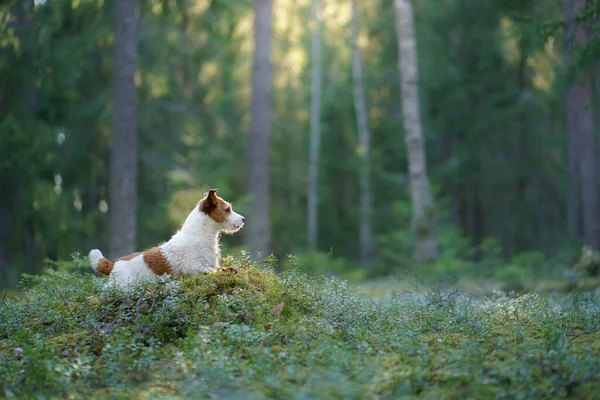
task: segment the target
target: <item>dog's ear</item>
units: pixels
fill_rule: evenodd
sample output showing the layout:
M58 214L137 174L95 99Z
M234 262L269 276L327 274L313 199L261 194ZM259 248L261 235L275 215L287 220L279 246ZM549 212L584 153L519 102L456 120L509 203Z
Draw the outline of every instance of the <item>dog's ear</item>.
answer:
M204 198L200 201L199 207L200 211L204 212L204 213L208 214L214 210L217 207L218 201L216 194L217 190L219 189L212 189L208 192L204 194Z

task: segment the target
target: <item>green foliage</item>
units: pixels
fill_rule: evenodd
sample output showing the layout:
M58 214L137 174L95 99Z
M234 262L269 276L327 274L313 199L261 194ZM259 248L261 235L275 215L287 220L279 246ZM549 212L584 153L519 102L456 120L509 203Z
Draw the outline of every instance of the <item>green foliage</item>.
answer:
M592 276L598 276L600 273L600 252L594 250L594 249L584 246L582 249L580 260L578 262L575 266L575 270L582 271L587 275Z
M553 259L579 237L565 239L566 171L564 129L564 84L598 59L598 39L576 51L575 71L566 71L562 61L564 20L559 2L490 1L476 4L455 0L424 0L414 3L422 115L429 173L435 192L442 258L435 265L422 267L434 280L450 273L494 276L496 269L517 254L533 250ZM30 1L12 0L0 4L0 221L0 262L11 269L0 268L0 282L15 285L20 272L38 272L43 259L65 260L74 250L85 254L91 248L107 247L108 158L111 141L111 77L113 61L113 3L101 0ZM252 2L246 0L212 1L194 7L191 1L140 1L139 57L136 76L138 125L140 138L138 193L138 249L166 240L207 187L218 187L242 214L247 214L249 202L245 179L245 141L250 107ZM392 0L376 0L358 4L366 99L373 139L372 170L373 228L377 243L373 273L387 273L397 269L414 270L410 201L397 66L398 56ZM350 1L336 0L324 4L322 138L319 171L319 241L316 253L302 258L299 267L318 274L350 267L358 258L358 178L361 168L358 156L347 23ZM305 223L310 84L310 3L283 0L274 16L273 53L273 99L270 202L274 253L280 258L306 252ZM598 0L588 0L578 22L589 23L597 16ZM226 248L242 249L243 234L224 238ZM334 252L335 260L326 261L322 253Z
M494 273L493 277L504 285L505 290L523 291L523 290L531 287L533 278L547 275L548 271L544 271L544 258L543 254L535 252L526 252L515 255L507 265L497 268Z
M84 260L76 259L70 263L58 263L41 276L27 278L22 297L0 302L0 393L21 398L84 396L91 398L149 396L198 398L387 398L405 395L436 398L493 397L593 396L600 388L596 378L600 372L598 329L600 325L600 298L593 293L545 297L530 294L512 298L501 293L476 297L459 291L423 287L376 302L353 292L343 282L326 278L311 278L294 271L277 274L268 266L255 264L246 259L225 261L228 267L237 269L238 273L219 273L171 279L166 278L124 294L105 288L105 280L82 272ZM285 304L279 316L272 308L281 303Z
M296 256L289 255L281 266L283 270L292 270L296 269L306 274L316 276L338 276L348 274L353 269L358 267L350 265L348 261L340 258L335 258L331 253L319 252L312 252Z
M529 275L526 270L519 266L514 264L510 264L506 266L498 269L497 269L494 275L495 279L503 283L505 289L511 291L522 291L526 287L529 280L531 279Z
M413 255L413 238L410 220L411 207L408 199L397 201L394 205L394 210L390 218L395 220L402 228L391 231L387 234L378 236L378 242L381 253L382 265L376 268L376 272L385 274L392 270L407 272L412 275L416 274L425 277L429 281L436 281L450 275L456 278L487 279L494 276L494 271L503 265L502 248L498 240L494 238L485 238L478 246L473 246L470 238L466 236L458 229L451 225L441 225L437 230L438 241L441 255L437 261L417 268Z

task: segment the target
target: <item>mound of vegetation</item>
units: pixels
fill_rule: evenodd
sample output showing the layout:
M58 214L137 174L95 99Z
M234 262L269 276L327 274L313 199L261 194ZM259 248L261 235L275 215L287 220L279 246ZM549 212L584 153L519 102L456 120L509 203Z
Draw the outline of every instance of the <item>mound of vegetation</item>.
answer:
M592 293L545 298L534 295L511 297L500 293L487 297L476 297L455 291L425 290L396 295L377 302L349 290L343 282L325 278L310 278L293 270L278 275L269 265L253 263L249 259L227 260L228 272L173 279L165 278L125 294L105 288L105 279L90 275L85 260L78 259L56 265L40 276L26 278L22 297L0 302L0 396L26 398L74 397L97 398L175 397L190 398L272 398L291 399L314 398L386 398L411 397L452 398L485 397L534 398L576 395L585 398L600 393L600 299Z

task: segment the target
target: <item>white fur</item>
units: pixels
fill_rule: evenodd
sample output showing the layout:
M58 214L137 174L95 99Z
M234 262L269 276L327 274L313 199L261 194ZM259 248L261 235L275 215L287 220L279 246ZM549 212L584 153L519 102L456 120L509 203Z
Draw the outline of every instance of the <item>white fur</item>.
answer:
M100 261L104 257L100 250L96 249L94 249L90 251L89 256L90 262L93 268L95 269L95 267Z
M157 278L156 274L147 266L144 260L143 254L141 254L129 260L121 260L116 262L110 275L108 282L109 286L115 286L120 288L126 290L132 285L151 281Z
M216 271L219 267L220 252L219 241L221 232L230 233L236 232L243 226L244 221L242 216L232 211L227 221L219 224L196 207L189 215L180 230L167 242L159 246L173 268L173 275L184 273L191 274Z
M206 273L218 270L220 257L219 239L222 232L231 234L241 229L244 224L244 217L232 211L226 221L222 223L218 223L196 207L188 216L181 229L175 233L169 241L160 245L159 247L172 268L172 275ZM137 284L153 280L157 278L156 274L145 264L143 253L129 260L121 260L116 262L109 276L109 284L126 290L133 284ZM91 266L95 269L99 261L104 258L100 250L94 249L89 254Z

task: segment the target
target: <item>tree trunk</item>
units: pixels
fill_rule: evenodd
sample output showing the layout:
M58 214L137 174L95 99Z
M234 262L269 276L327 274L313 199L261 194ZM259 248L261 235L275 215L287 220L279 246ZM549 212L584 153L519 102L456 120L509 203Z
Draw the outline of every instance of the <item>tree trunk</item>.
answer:
M192 86L190 83L190 72L188 63L189 57L186 55L179 60L179 65L181 84L181 90L183 98L186 102L190 102L192 99ZM179 28L183 36L187 36L190 24L190 18L188 10L185 0L177 0L177 6L181 16L181 20L179 24Z
M574 81L575 87L574 91L576 114L568 117L575 118L577 122L576 148L578 153L577 158L579 162L579 175L581 190L582 217L584 245L600 251L600 223L598 205L598 191L595 126L595 121L592 100L592 75L589 69L582 69ZM588 38L587 27L580 22L575 31L575 42L579 47L588 45ZM585 8L586 0L576 0L572 15L577 16Z
M582 230L581 211L581 188L578 155L579 157L577 126L577 96L575 84L571 84L566 90L565 95L565 125L567 156L567 219L567 230L572 238L577 238L581 237Z
M591 107L591 81L588 75L578 80L577 87L577 99L579 111L579 142L580 178L582 193L583 225L584 244L596 250L600 250L600 223L598 209L598 187L596 153L596 142L594 126L594 116Z
M422 263L432 261L438 258L438 244L435 229L435 210L427 174L426 159L420 116L417 59L412 7L410 0L395 0L396 23L399 58L398 67L400 75L403 112L403 119L410 177L412 208L412 221L415 241L417 262Z
M567 230L572 238L577 238L581 237L582 230L581 223L581 195L579 161L578 134L577 99L577 86L574 79L572 58L576 27L573 20L575 16L574 4L574 0L563 0L563 10L567 25L565 31L564 65L568 72L569 82L565 92L564 102L565 106L565 126L567 157L567 207L566 211L567 219Z
M110 163L109 203L110 221L109 238L109 253L112 258L132 253L135 249L136 233L137 186L138 158L138 138L136 122L136 89L134 83L134 76L136 71L137 53L136 0L117 0L115 4L114 14L115 21L113 88L113 139Z
M251 197L250 217L246 229L247 241L251 251L256 255L260 253L263 257L270 254L270 161L271 93L272 86L271 65L272 0L255 0L254 7L254 53L252 87L251 116L248 141L246 149L247 171L247 187Z
M11 211L11 202L7 197L4 206L8 209L0 209L0 288L7 287L11 287L17 284L18 276L15 265L11 265L13 261L15 253L12 247L11 242L15 236L15 228L19 225L15 220L15 217ZM14 3L10 9L10 14L12 18L8 20L8 27L12 29L15 35L21 40L25 41L28 35L36 35L31 30L33 19L34 2L31 0L19 0ZM25 104L30 110L34 109L37 96L37 88L34 83L24 84L23 89ZM6 116L6 110L3 106L6 100L1 92L0 95L0 121ZM27 265L28 268L33 268L33 265ZM18 237L21 233L16 235Z
M13 258L13 252L11 248L12 229L12 217L10 212L4 210L0 210L0 285L0 289L13 286L17 283L11 275L11 265ZM17 275L13 273L12 275Z
M358 24L356 0L352 0L352 67L355 111L357 122L359 137L359 154L361 158L361 164L359 180L360 194L360 252L361 262L363 266L368 266L371 260L373 251L371 221L371 199L370 176L371 135L368 125L366 102L363 85L362 69L358 44Z
M312 14L313 24L311 44L312 68L311 75L311 106L309 162L307 196L307 237L309 248L315 249L318 241L318 172L320 141L320 114L322 83L321 33L321 9L320 0L312 0Z

